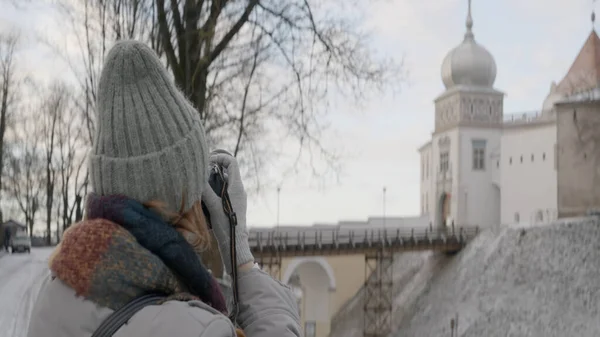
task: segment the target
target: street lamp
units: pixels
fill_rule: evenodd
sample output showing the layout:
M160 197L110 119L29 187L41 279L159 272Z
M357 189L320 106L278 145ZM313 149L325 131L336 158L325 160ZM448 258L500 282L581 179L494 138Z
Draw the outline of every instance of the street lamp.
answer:
M280 198L281 186L280 184L277 188L277 227L279 227L280 221Z
M386 193L387 189L384 185L383 190L383 223L385 229L386 223Z

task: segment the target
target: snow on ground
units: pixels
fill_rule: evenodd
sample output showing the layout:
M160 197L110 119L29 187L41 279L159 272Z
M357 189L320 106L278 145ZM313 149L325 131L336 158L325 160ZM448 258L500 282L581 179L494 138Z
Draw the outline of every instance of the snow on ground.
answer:
M0 254L0 337L25 337L26 335L32 308L40 289L42 282L49 274L47 266L47 260L53 248L33 248L30 255L26 253L20 254Z
M425 337L450 335L450 319L459 315L458 337L501 336L561 337L565 336L592 337L600 336L600 223L595 217L562 220L550 225L527 228L498 228L485 231L440 271L412 308L412 314L398 325L395 336Z
M394 263L394 336L424 337L439 336L450 336L450 320L458 315L458 337L504 337L508 336L541 337L562 337L566 336L589 337L600 337L600 221L596 218L578 218L562 220L549 224L530 226L515 225L493 228L482 231L464 250L452 258L430 253L403 253ZM363 321L363 293L358 293L336 317L332 325L332 336L362 337Z

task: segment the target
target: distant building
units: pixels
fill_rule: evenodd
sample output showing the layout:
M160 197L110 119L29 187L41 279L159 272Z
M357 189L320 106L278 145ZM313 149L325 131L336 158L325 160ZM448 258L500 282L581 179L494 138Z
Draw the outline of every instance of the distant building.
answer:
M476 42L472 30L473 22L469 5L464 41L446 56L442 64L441 74L446 90L435 99L435 126L430 140L419 149L421 157L421 214L428 217L436 226L443 227L454 222L461 225L479 225L484 226L525 222L548 222L558 217L583 214L591 208L600 208L600 156L595 154L600 147L600 40L595 31L591 33L573 64L562 81L553 84L539 112L504 115L503 106L504 93L494 88L497 68L493 56L482 46Z
M1 224L0 225L0 243L3 243L4 241L6 230L8 229L13 237L18 233L27 233L27 229L26 226L18 222L11 219Z

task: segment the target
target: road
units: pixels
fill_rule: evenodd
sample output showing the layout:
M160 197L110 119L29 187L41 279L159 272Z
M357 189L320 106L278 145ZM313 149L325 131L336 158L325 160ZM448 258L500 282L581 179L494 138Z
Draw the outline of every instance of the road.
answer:
M51 248L34 248L30 254L10 254L0 255L0 337L26 337L27 330L32 308L44 278L48 276L47 260L52 250Z

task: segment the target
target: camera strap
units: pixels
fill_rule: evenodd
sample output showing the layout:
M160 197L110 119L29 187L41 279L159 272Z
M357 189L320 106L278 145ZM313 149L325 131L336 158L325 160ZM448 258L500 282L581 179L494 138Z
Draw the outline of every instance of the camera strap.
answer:
M229 316L230 320L235 324L239 310L239 305L238 274L236 256L236 235L237 217L235 211L234 211L227 191L228 183L223 175L222 170L219 169L218 171L224 183L223 184L220 195L222 202L224 212L229 221L230 237L230 260L232 272L231 278L232 280L233 306L232 311Z
M233 307L229 316L231 321L235 326L239 308L238 274L236 256L236 242L235 238L236 234L237 217L232 205L228 192L228 182L223 172L222 167L215 165L211 168L211 172L209 178L209 185L217 195L221 198L223 210L228 219L229 225L229 234L230 245L229 250L231 267L232 265L231 285L233 297ZM202 208L208 223L209 228L213 229L210 220L210 212L204 203L202 203Z

